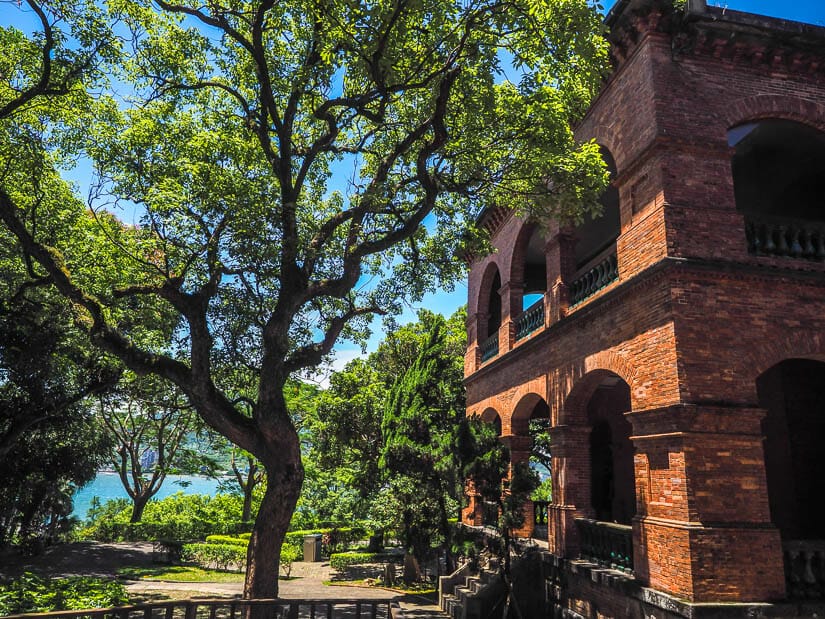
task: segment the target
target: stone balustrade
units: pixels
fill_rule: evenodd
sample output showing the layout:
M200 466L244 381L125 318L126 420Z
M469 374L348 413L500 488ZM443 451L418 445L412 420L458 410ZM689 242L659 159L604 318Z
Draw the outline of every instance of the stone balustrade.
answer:
M599 290L618 278L618 265L615 247L614 250L578 277L574 279L570 287L570 302L571 306L577 304L596 293Z
M522 313L515 321L516 329L516 341L526 337L530 334L544 327L545 316L544 299L542 298Z
M579 533L581 558L602 566L627 572L633 572L632 527L589 519L576 519L575 522Z
M755 216L747 215L746 220L746 234L749 254L757 255L784 257L816 261L825 261L825 222L810 221L762 216Z
M785 569L787 596L792 599L825 599L825 540L804 540L800 541L783 541L783 553Z

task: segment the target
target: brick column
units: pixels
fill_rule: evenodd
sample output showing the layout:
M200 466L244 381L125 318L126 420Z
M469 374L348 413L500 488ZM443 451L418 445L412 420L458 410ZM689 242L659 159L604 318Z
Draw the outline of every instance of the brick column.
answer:
M550 427L551 442L552 501L548 508L548 534L550 551L556 555L571 558L578 556L579 546L575 518L592 517L590 490L590 481L589 426L565 426Z
M500 436L501 442L509 449L511 470L516 464L529 462L530 453L532 445L532 438L528 435L511 435ZM514 530L513 534L517 537L531 537L533 532L534 523L532 515L532 501L527 501L524 507L524 523L521 528Z
M634 521L634 570L637 578L649 586L695 602L751 602L783 599L785 593L782 551L779 533L770 518L760 423L765 411L753 408L677 405L660 409L626 413L634 432L637 515Z
M482 523L483 515L482 511L483 507L481 497L476 490L473 480L469 480L465 482L465 494L468 498L468 505L461 510L461 519L463 523L473 526L480 526Z
M522 313L523 284L519 282L506 282L499 290L501 301L502 324L499 333L499 355L512 349L515 341L515 324L514 320Z
M480 313L473 313L467 317L467 348L465 352L464 371L464 375L468 376L474 372L479 368L480 364L479 332L481 334Z
M545 297L545 305L546 327L555 322L566 315L569 305L568 288L575 270L575 238L568 230L561 230L552 235L545 246L547 285L547 293Z

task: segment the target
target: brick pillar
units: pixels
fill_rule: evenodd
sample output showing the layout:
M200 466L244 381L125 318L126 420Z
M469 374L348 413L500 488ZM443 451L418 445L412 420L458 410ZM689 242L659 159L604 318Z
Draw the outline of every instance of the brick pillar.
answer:
M461 512L461 519L463 523L473 526L481 526L483 517L483 507L481 497L476 490L473 480L468 480L465 484L465 494L468 499L468 504Z
M465 352L464 371L464 375L468 376L474 372L479 368L480 364L479 334L481 334L480 313L473 313L467 317L467 341L468 345Z
M548 534L550 551L556 555L571 558L578 556L578 536L575 525L575 518L592 517L590 490L590 481L589 426L570 426L564 425L550 428L552 465L552 501L548 508Z
M545 246L547 285L547 293L545 297L545 305L546 327L566 316L569 305L568 288L575 270L575 238L568 230L561 230L552 235Z
M516 464L529 462L530 453L532 445L532 438L528 435L515 435L511 434L500 437L501 442L510 450L510 459L511 471ZM524 512L524 524L518 529L513 531L513 535L517 537L531 537L533 532L534 524L532 506L532 501L528 501L523 508Z
M502 324L499 333L499 355L512 349L515 342L515 324L514 319L518 317L522 311L523 284L519 282L506 282L499 290L501 301Z
M782 551L779 533L770 518L760 423L765 411L752 408L677 405L660 409L626 413L634 432L637 515L634 521L634 568L636 577L649 586L695 602L751 602L783 599L785 593Z

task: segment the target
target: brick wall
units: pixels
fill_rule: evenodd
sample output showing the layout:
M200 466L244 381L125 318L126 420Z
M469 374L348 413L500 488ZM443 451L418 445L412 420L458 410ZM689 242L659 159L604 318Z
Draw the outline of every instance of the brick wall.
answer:
M597 388L618 377L629 385L635 454L636 515L633 522L636 581L691 601L731 601L778 600L785 595L780 537L770 513L757 378L785 358L825 359L825 262L748 255L743 214L735 202L727 131L742 123L767 118L790 119L825 132L825 31L788 27L778 22L744 19L710 8L711 18L675 22L657 0L636 0L614 23L614 54L621 63L575 134L580 139L593 139L608 149L616 161L622 232L616 243L619 278L572 308L565 300L571 282L569 230L551 227L547 235L547 287L545 328L518 342L507 325L519 312L517 289L526 223L514 217L497 219L493 243L498 251L473 263L469 275L470 343L466 366L467 414L494 410L501 416L503 435L524 434L511 420L521 403L543 397L549 406L554 438L553 503L549 508L550 549L558 555L576 556L575 517L591 517L588 407ZM509 316L504 316L498 357L480 364L473 339L486 311L478 296L492 262L498 265ZM585 606L600 595L597 586L575 602ZM780 464L772 474L773 484L793 467ZM621 600L611 598L613 616L621 616Z

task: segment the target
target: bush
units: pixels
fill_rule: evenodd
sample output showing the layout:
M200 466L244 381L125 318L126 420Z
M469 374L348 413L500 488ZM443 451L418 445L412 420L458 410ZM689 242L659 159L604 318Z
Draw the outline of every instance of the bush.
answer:
M378 561L380 557L379 553L361 552L343 552L330 555L330 566L337 570L341 570L348 566L369 563L373 563Z
M123 499L108 502L90 511L91 523L77 533L79 538L110 542L115 541L152 541L161 539L192 540L204 539L209 535L230 535L250 531L253 523L240 521L240 505L237 497L222 495L211 497L204 495L186 495L179 493L160 500L152 500L147 505L142 523L130 523L131 504Z
M183 544L182 560L192 562L203 568L213 568L228 571L231 565L237 571L242 571L246 563L247 553L246 547L235 544L199 543Z
M281 549L280 561L280 565L284 572L286 577L289 578L291 573L292 563L297 560L302 556L302 551L300 548L293 545L284 543Z
M216 535L208 535L205 540L207 543L218 544L229 544L247 547L250 539L250 535L242 536Z
M27 571L18 579L0 587L0 616L13 614L108 607L122 605L128 602L126 590L120 582L110 579L83 577L75 577L45 580Z

